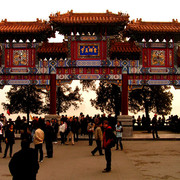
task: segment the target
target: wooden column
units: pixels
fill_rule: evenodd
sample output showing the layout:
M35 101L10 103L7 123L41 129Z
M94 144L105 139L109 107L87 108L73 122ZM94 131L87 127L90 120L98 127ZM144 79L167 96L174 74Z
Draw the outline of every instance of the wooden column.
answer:
M128 115L128 75L126 74L122 74L122 94L121 103L122 115Z
M56 114L56 74L53 73L49 76L51 76L50 79L50 114Z
M117 119L117 120L121 122L123 127L123 137L132 137L133 135L132 117L128 115L128 62L126 61L123 62L122 77L122 94L121 103L122 115L118 116Z
M52 115L56 115L56 66L57 62L55 60L51 60L50 63L50 114Z

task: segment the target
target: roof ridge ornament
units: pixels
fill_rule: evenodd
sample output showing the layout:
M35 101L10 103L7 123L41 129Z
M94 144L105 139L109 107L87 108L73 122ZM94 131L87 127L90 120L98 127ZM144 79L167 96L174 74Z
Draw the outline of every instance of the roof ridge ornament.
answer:
M42 21L43 20L38 18L37 17L36 22L41 23Z
M142 22L142 18L138 19L137 17L136 21L137 23L141 23Z
M107 9L106 11L106 15L109 15L113 13Z
M73 14L73 10L71 10L66 13L70 16Z
M3 20L2 18L1 22L7 23L7 19L5 19Z
M174 23L178 23L178 19L172 19L173 24Z

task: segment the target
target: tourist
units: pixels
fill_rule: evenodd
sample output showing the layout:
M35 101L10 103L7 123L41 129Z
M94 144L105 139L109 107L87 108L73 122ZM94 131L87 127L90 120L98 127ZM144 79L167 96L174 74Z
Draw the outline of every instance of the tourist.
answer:
M104 120L103 123L104 130L103 137L103 147L105 151L106 167L103 172L103 173L110 172L111 170L111 151L113 139L113 131L107 120Z
M159 138L157 130L158 126L157 119L157 115L155 114L152 120L152 131L153 139L158 138ZM156 138L155 136L156 134Z
M79 132L80 124L78 120L78 117L74 117L74 138L75 142L78 142L79 139L78 138Z
M3 139L3 123L0 119L0 153L2 153L2 149L1 142Z
M119 142L121 149L122 150L123 150L122 139L122 134L123 130L122 125L120 121L119 120L115 126L116 132L116 150L120 149L119 148L118 143Z
M5 127L7 124L7 120L3 112L0 116L0 119L3 123Z
M137 121L138 127L142 126L141 125L142 120L140 116L138 116Z
M43 162L43 147L42 149L44 138L44 132L43 130L39 128L39 125L38 122L34 123L34 128L36 129L34 133L33 139L35 146L35 148L38 154L38 150L40 154L40 156L39 161L42 162Z
M6 158L7 152L10 146L10 157L12 157L13 144L15 143L14 127L13 124L10 124L6 130L5 133L5 140L6 146L3 158Z
M54 130L52 126L51 125L49 120L46 121L45 136L45 140L46 146L47 156L45 157L52 158L53 156L53 146L54 134Z
M89 119L89 124L88 122L87 130L89 137L89 145L92 146L93 142L93 136L95 124L92 122L92 119Z
M99 155L104 155L102 152L102 145L101 147L102 143L103 137L101 126L102 128L102 123L99 121L96 126L97 126L95 130L95 135L96 145L97 145L95 149L92 151L91 152L93 156L94 156L97 151L99 151Z
M26 123L25 122L21 130L21 140L24 141L28 141L30 144L32 141L32 137L30 129L28 124Z
M132 116L133 127L133 131L135 126L136 121L135 116Z
M145 129L146 129L147 120L146 119L145 115L143 113L142 118L142 128Z
M57 119L52 119L51 122L53 128L54 134L53 142L56 144L57 142L57 136L59 128L59 123L58 125Z
M84 135L86 135L87 131L87 118L83 117L85 116L83 115L82 114L80 123L81 127L81 136Z
M67 124L67 139L66 144L69 144L69 138L71 138L71 142L73 146L74 144L74 135L73 131L74 129L72 117L70 117L69 119L68 117Z
M15 124L16 134L19 132L20 135L21 124L21 120L20 116L18 116L15 121Z
M23 140L21 143L21 150L15 153L9 163L9 169L13 177L13 180L36 180L36 175L38 171L39 167L38 159L37 156L37 152L36 150L29 147L29 141Z
M61 139L61 144L64 144L65 142L65 137L66 125L63 120L63 118L60 123L59 130L60 135Z

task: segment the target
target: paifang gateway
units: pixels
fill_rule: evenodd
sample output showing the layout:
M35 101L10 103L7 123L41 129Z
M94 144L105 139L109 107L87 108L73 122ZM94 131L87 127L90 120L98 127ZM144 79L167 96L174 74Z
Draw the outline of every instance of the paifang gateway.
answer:
M145 22L140 19L129 21L129 15L120 12L115 14L107 10L106 13L75 13L71 10L64 14L58 12L49 16L49 21L38 20L33 22L10 22L5 19L0 22L0 86L9 85L34 85L50 90L50 110L49 114L56 114L56 87L63 83L75 80L105 80L118 85L122 88L122 115L128 115L128 92L134 88L139 88L145 85L172 85L177 88L180 87L180 23L174 19L170 22ZM56 32L64 36L63 42L59 43L49 43L47 38L55 37Z

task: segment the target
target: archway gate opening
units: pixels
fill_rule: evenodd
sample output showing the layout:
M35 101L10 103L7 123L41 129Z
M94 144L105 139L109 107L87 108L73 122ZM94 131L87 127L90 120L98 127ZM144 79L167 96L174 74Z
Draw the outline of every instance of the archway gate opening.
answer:
M117 118L123 122L125 132L123 136L132 136L132 121L130 116L128 116L128 89L145 85L172 85L178 88L180 84L180 27L180 23L176 20L169 22L144 22L140 20L129 22L129 15L121 13L115 14L108 11L105 13L74 13L71 11L64 14L57 13L51 14L48 22L37 19L35 22L10 22L3 20L0 24L0 43L1 48L0 57L0 85L34 85L44 87L50 89L50 108L49 117L56 116L56 87L63 82L74 80L106 80L110 82L115 83L122 88L122 114ZM49 43L48 38L54 37L56 31L65 36L63 43Z

